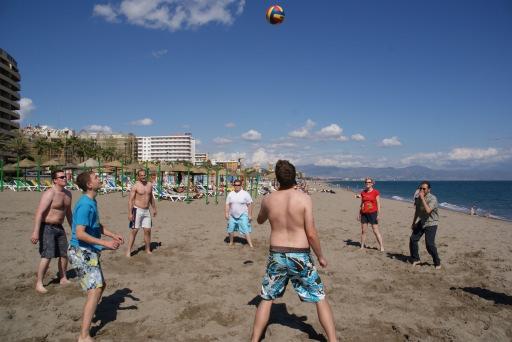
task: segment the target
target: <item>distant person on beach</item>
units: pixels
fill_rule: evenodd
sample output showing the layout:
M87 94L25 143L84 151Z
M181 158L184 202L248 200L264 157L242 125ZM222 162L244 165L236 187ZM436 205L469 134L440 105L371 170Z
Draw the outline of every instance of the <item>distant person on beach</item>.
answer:
M128 205L128 213L130 232L126 253L126 257L131 257L132 248L139 229L143 229L144 233L145 250L147 254L152 254L151 247L151 239L152 215L154 218L157 214L156 204L152 194L153 184L146 180L146 174L145 170L139 170L137 174L138 179L132 188L129 196ZM150 210L150 206L152 210L152 214Z
M253 201L249 193L242 189L242 181L238 179L233 182L234 190L230 192L226 198L225 211L225 218L228 222L227 227L227 232L229 236L229 245L232 246L234 242L234 233L238 231L240 233L245 235L247 242L252 249L253 245L250 234L252 231L251 223L252 219L252 212L253 208L252 203Z
M324 287L316 269L310 254L311 246L318 259L320 266L327 267L327 261L323 255L314 221L311 197L299 191L294 190L296 172L294 166L286 160L279 160L275 167L275 173L280 185L279 190L268 195L263 198L257 220L258 224L262 224L268 219L271 225L270 246L268 261L260 295L262 300L257 309L255 317L251 340L254 342L259 341L268 321L273 301L283 295L290 279L293 286L302 301L316 303L317 312L320 322L326 333L329 341L336 341L335 328L332 311L325 297Z
M420 191L416 200L415 211L412 226L411 224L412 233L410 237L410 253L413 265L419 264L420 260L418 248L418 242L425 233L426 248L428 252L432 257L436 269L441 269L441 264L435 243L435 238L437 230L439 218L438 211L438 202L436 197L431 192L431 186L429 181L423 181L420 185Z
M73 213L72 234L68 251L68 255L72 265L76 269L81 287L87 294L86 302L84 306L80 334L78 342L93 341L90 335L90 330L91 322L106 285L103 274L100 261L100 253L104 248L109 249L116 250L124 241L121 236L106 229L100 222L96 199L97 190L101 188L101 182L97 174L91 171L87 171L80 174L77 178L77 185L84 193L75 205ZM101 234L113 239L111 240L105 240L101 239Z
M378 226L379 219L378 219L381 212L380 197L380 192L376 189L373 188L375 182L370 178L365 178L365 189L356 197L361 198L361 203L358 218L361 224L361 249L365 249L366 235L366 230L369 224L371 225L374 234L378 242L380 251L384 251L383 240Z
M475 216L476 215L476 211L475 206L472 206L470 209L470 213L468 213L472 216Z
M66 217L70 228L72 224L72 214L71 210L72 196L71 192L65 189L67 182L66 176L63 170L56 170L51 173L51 178L53 183L52 187L44 192L41 198L35 214L34 225L33 232L31 236L31 242L36 245L39 241L39 251L41 258L37 271L37 276L35 288L38 293L46 293L47 291L44 287L43 280L52 258L58 258L58 265L60 281L61 286L69 283L66 273L68 263L67 254L68 243L66 233L62 225Z

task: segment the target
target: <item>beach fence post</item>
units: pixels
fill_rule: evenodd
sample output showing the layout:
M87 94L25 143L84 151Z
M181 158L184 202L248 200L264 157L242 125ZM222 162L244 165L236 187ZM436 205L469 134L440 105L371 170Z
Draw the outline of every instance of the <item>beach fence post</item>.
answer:
M20 176L19 159L19 155L17 158L17 166L16 175L17 173L16 182L16 190L18 193L19 189Z
M253 192L253 177L250 177L250 189L251 197L254 197Z
M121 161L121 182L122 194L122 198L124 195L124 161Z
M158 165L157 175L158 193L158 198L159 202L161 200L162 186L162 179L160 163Z
M207 206L209 203L209 198L208 200L209 194L209 183L210 173L210 169L208 166L207 170L207 174L206 187L205 202Z
M218 188L219 178L219 173L218 175L219 170L220 169L216 168L215 173L216 177L215 186L215 201L217 205L218 203L218 192L219 186Z
M257 174L256 177L256 189L254 198L256 199L258 194L259 184L259 174Z
M101 165L101 158L98 158L98 171L100 175L100 180L103 182L102 170Z
M226 162L225 170L225 174L224 181L225 185L224 190L224 196L227 197L228 180L228 174L229 176L228 169L228 165Z
M3 161L4 160L0 159L0 191L3 191L4 187L4 180Z
M190 204L191 200L190 195L189 197L190 187L190 165L187 165L187 189L185 202L188 204Z
M39 158L37 160L37 191L39 192L41 191L40 186L41 185L40 182L41 181L40 176L40 164L41 158L39 155Z

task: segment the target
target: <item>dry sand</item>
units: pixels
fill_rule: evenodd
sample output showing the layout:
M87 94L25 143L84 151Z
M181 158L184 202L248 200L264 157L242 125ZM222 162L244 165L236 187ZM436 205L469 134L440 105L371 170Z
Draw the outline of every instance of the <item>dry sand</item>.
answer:
M413 267L407 262L410 228L413 212L412 204L383 200L381 225L387 252L380 252L375 249L359 250L359 224L355 219L359 203L350 192L339 190L336 194L312 193L315 217L328 267L320 270L334 314L339 339L350 341L512 341L512 223L441 210L437 242L444 269L435 271L422 239L419 246L424 265ZM141 250L130 259L124 258L122 250L102 253L102 263L108 286L96 313L92 331L98 341L246 341L249 337L268 250L269 224L253 226L254 250L240 243L231 248L227 246L222 196L218 205L206 205L202 199L187 203L158 202L158 214L153 232L154 254L149 257ZM0 194L1 254L0 329L1 341L74 341L78 335L84 296L74 277L72 286L62 287L55 281L57 263L53 260L46 281L49 292L43 296L34 291L35 271L39 260L38 249L29 242L34 212L41 194L5 191ZM284 297L274 304L265 341L293 341L324 340L314 305L300 302L290 285ZM127 198L116 193L98 196L102 223L127 237ZM377 246L371 232L368 239L370 246ZM142 247L142 234L138 234L136 245ZM75 192L73 200L77 200L81 193ZM255 212L260 208L257 198Z

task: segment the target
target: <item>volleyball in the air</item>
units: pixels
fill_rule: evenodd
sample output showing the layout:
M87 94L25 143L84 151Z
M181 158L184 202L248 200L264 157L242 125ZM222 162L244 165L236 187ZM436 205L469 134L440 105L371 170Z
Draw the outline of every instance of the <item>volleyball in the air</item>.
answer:
M284 19L285 15L284 11L282 7L277 5L273 5L268 8L266 14L266 19L273 25L282 23Z

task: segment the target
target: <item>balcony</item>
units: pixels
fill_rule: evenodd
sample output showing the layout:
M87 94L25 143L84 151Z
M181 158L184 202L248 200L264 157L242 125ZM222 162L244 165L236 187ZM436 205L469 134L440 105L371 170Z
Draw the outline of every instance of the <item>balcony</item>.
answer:
M2 113L8 115L10 118L10 120L19 120L20 118L20 117L19 113L13 111L6 108L4 108L0 106L0 113Z
M20 128L20 124L17 122L13 121L3 118L0 117L0 124L3 124L3 126L7 125L8 126L12 128L10 129L18 129Z
M19 101L21 97L20 98L20 93L11 89L0 84L0 90L5 92L9 94L11 94L9 95L15 99L12 100Z
M8 83L13 87L15 91L19 91L20 89L19 83L15 81L1 73L0 74L0 79L3 80Z
M19 73L13 69L9 68L9 66L2 63L0 63L0 69L2 69L9 73L10 74L12 79L16 82L20 82L21 78Z

